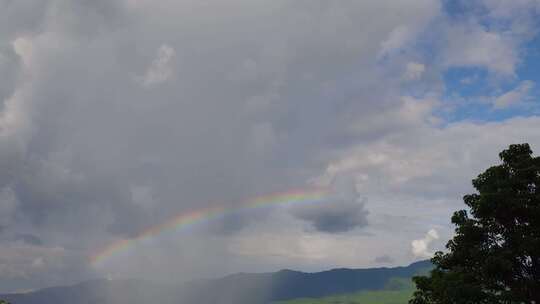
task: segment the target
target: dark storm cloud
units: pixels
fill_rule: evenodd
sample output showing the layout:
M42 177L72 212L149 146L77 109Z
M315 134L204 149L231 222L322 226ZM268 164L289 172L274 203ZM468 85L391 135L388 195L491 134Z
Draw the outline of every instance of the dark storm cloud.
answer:
M316 205L297 208L292 210L292 214L298 218L308 222L318 231L332 233L337 233L346 232L357 228L361 228L368 225L368 221L367 217L369 213L365 207L365 199L360 198L356 190L354 181L349 177L345 176L333 181L332 187L333 191L326 200L325 202Z
M300 219L307 221L318 231L332 233L337 233L346 232L356 228L361 228L367 226L368 222L367 218L368 212L365 208L363 203L359 202L343 202L330 202L328 206L312 207L308 207L296 210L293 214Z

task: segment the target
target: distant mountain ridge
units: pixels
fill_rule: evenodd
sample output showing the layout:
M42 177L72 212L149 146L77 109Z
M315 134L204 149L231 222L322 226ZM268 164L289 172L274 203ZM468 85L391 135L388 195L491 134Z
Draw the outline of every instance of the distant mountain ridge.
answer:
M355 292L365 290L379 290L384 289L392 278L407 278L433 267L429 261L420 261L405 267L356 269L334 269L320 272L308 273L290 270L283 270L272 273L242 273L230 275L217 279L196 281L178 286L154 283L140 280L100 280L90 281L71 286L48 288L29 293L0 295L0 298L8 300L13 304L144 304L152 303L169 304L261 304L275 301L299 298L314 298L332 295Z

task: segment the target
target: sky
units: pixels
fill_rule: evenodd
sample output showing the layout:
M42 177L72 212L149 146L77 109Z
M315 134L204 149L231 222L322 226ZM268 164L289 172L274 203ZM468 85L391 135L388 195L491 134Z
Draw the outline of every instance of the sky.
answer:
M71 284L93 278L141 278L177 282L232 273L273 271L285 268L314 271L337 267L370 267L403 265L432 256L452 236L451 213L464 207L461 196L474 191L470 180L498 161L498 153L510 144L527 142L540 154L540 0L364 0L271 0L0 0L0 292L26 291L49 286ZM253 197L314 188L329 189L325 200L306 204L277 204L246 210L241 205ZM237 210L187 228L166 229L138 242L137 236L179 215L210 208ZM90 258L122 240L130 245L96 263Z

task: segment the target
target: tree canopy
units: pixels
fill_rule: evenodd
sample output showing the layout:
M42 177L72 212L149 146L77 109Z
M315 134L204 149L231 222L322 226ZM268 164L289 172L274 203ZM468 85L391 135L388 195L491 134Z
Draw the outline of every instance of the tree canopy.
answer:
M464 202L470 209L455 212L451 220L455 227L455 236L446 244L447 252L437 252L432 260L435 267L428 276L421 276L413 278L418 288L409 304L512 303L540 303L540 157L533 157L529 144L510 145L510 147L499 154L503 163L489 168L472 181L477 193L464 195Z

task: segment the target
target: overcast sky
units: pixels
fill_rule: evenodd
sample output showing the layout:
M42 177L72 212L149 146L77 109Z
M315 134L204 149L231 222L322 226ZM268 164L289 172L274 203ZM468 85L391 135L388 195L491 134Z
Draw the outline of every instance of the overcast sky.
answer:
M95 277L142 277L175 282L242 271L272 271L284 268L313 271L336 267L400 266L429 257L444 245L454 230L448 221L453 211L463 207L461 196L472 191L470 180L498 160L498 152L513 143L527 142L540 154L540 42L539 31L540 1L536 0L392 0L92 0L0 0L0 293L73 283ZM128 250L94 265L88 258L113 242L133 238L146 229L189 211L218 206L233 208L251 196L321 186L332 189L324 204L279 206L229 214L186 231L163 233L146 242L134 242Z

